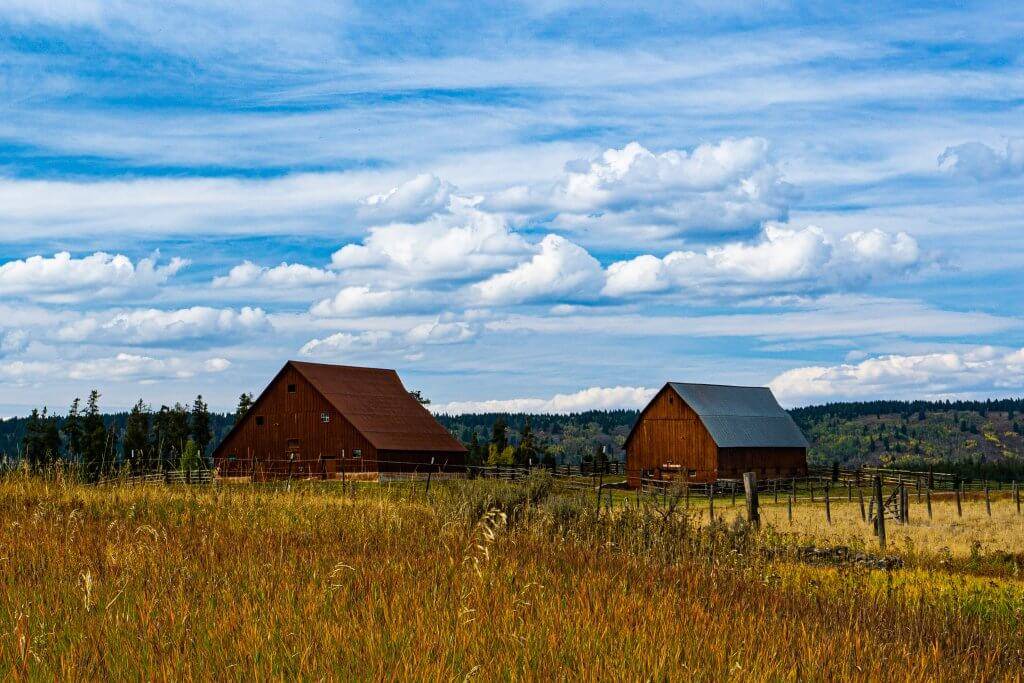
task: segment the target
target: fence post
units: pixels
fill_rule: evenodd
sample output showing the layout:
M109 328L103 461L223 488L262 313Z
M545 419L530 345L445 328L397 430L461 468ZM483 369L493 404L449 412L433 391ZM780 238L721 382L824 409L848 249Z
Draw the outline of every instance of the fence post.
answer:
M885 550L886 544L885 517L884 510L884 502L882 490L882 480L880 475L875 475L873 484L874 486L874 494L876 511L876 530L881 548Z
M984 480L984 491L986 507L987 513L990 518L991 516L990 490L987 480Z
M748 472L743 474L743 482L747 508L748 522L756 527L760 527L760 518L758 506L758 502L757 481L755 472Z
M603 485L603 471L601 471L599 479L597 489L597 513L600 517L601 507L601 497Z
M925 492L926 498L927 512L929 520L931 520L933 515L932 515L931 492L931 488L926 488Z
M429 498L429 493L431 481L432 471L432 467L435 463L435 459L436 458L432 457L430 463L431 467L428 471L426 482L425 491L425 498Z
M793 507L795 496L795 486L791 489L789 497L787 495L787 510L788 520L791 526L793 519Z
M713 481L709 485L708 495L709 511L709 521L712 522L714 521L714 504L715 486Z
M737 489L735 480L730 484L731 492L731 505L735 507L736 501Z
M1020 489L1018 482L1014 479L1013 486L1013 494L1016 506L1018 516L1021 512Z
M859 505L862 521L867 521L863 491L861 486L859 482L857 487L858 493ZM858 477L859 480L859 474Z
M955 490L956 494L956 505L958 517L962 517L962 506L963 484L962 480L954 483Z
M778 479L772 480L772 486L774 499L774 503L777 504L778 502Z
M848 502L852 502L852 483L848 481L847 484Z
M826 484L824 491L826 518L827 524L831 525L830 493L830 486Z
M909 491L904 485L902 497L903 501L902 511L903 513L903 524L909 524L909 502L910 498Z

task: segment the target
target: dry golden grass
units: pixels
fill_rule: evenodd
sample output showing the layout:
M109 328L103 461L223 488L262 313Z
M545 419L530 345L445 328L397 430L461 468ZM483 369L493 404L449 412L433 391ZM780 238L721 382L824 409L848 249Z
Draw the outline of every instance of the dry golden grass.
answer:
M335 488L297 485L289 491L244 487L219 489L89 487L16 477L0 481L0 674L35 679L356 679L713 680L884 679L1020 679L1024 647L1024 587L1012 580L994 581L918 569L889 573L854 568L802 566L774 550L781 542L769 529L757 534L740 526L700 530L684 516L664 517L654 510L622 508L598 519L589 500L549 495L543 483L521 487L471 481L437 486L428 505L420 491L363 486L354 497Z

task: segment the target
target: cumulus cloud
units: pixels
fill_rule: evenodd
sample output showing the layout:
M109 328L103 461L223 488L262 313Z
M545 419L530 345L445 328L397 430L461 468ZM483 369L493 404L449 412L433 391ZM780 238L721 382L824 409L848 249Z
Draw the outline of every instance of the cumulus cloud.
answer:
M28 333L24 330L16 329L0 335L0 353L7 354L20 352L27 348L29 341Z
M175 258L165 265L158 267L155 258L143 258L134 263L126 256L98 252L82 258L73 258L69 252L60 252L51 257L36 255L25 259L8 261L0 266L0 294L51 302L74 302L88 299L116 297L131 292L152 288L165 282L188 264L187 259Z
M1004 150L997 149L976 141L948 147L944 151L938 158L939 166L952 173L973 178L977 180L991 180L1018 176L1024 174L1024 137L1007 140Z
M264 287L278 289L295 289L330 284L336 280L336 274L327 270L300 264L291 264L284 262L274 267L259 266L251 261L247 260L229 270L228 275L215 277L211 283L214 288Z
M419 221L447 208L455 188L447 182L431 174L422 174L384 193L372 195L361 201L360 214L369 219L410 222Z
M321 317L348 317L365 315L413 311L438 306L438 298L436 294L412 290L375 290L367 286L350 286L342 289L333 297L321 300L311 308L311 314Z
M604 276L599 262L584 249L559 235L549 234L539 244L539 251L528 261L521 263L509 271L495 275L473 286L473 291L477 299L486 304L509 304L537 300L560 299L594 299L602 288Z
M516 413L520 412L562 414L576 413L589 410L641 408L647 404L658 390L654 388L624 386L606 387L592 387L568 394L557 394L550 398L521 398L501 400L471 401L460 401L431 405L431 409L436 413L459 414L502 412Z
M361 244L347 244L333 254L331 266L345 277L367 280L404 283L437 280L461 280L507 268L531 250L529 244L511 229L504 218L478 209L469 200L454 198L449 210L418 223L394 223L372 228Z
M524 213L557 213L552 225L569 230L625 232L635 236L638 230L651 237L670 237L694 230L732 231L749 228L766 220L783 218L793 192L769 158L767 141L759 138L724 139L716 144L702 144L691 151L675 150L656 153L633 141L621 149L608 149L599 158L569 163L563 177L550 188L514 187L486 199L485 205L496 210Z
M843 399L943 397L979 393L1017 391L1024 382L1024 349L1006 351L986 346L967 350L913 355L890 355L868 358L859 362L828 366L801 367L786 371L773 379L769 385L781 400L790 405Z
M301 347L300 354L306 356L332 356L343 353L371 351L389 343L394 335L388 331L367 331L358 333L340 332L324 338L312 339Z
M240 336L247 336L271 328L266 314L261 308L244 307L238 310L197 306L178 310L145 309L89 315L66 325L57 331L57 339L64 341L116 342L120 343L147 344L219 336L229 342Z
M423 323L412 328L406 335L406 340L413 344L448 344L459 343L471 340L476 336L477 330L469 324L464 322L443 322L439 321Z
M26 385L46 380L63 379L101 381L149 381L190 378L200 374L218 373L226 370L232 364L227 359L218 357L203 359L177 358L162 358L126 353L120 353L115 356L69 362L59 361L14 361L0 364L0 380L18 385Z
M603 294L614 297L676 289L704 289L714 286L733 291L754 288L761 291L766 284L778 291L808 290L850 287L878 278L908 273L922 266L926 259L915 239L904 232L892 234L879 230L858 231L836 238L813 226L797 229L770 223L757 243L737 242L708 248L705 252L675 251L662 258L646 255L609 265Z

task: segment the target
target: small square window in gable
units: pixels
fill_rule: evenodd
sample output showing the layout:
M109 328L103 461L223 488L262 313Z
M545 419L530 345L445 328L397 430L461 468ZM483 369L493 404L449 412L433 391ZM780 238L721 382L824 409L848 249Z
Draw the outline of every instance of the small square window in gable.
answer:
M263 426L264 424L264 417L262 416L256 416L255 421L256 425L259 426Z
M293 394L297 392L297 388L296 384L292 383L294 384L288 384L287 387L287 392L291 394Z

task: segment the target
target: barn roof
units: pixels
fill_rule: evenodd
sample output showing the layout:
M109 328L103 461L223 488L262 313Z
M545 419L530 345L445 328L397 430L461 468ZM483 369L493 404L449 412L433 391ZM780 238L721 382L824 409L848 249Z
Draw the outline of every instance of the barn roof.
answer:
M418 451L465 452L465 448L409 393L395 370L324 364L296 361L288 361L290 365L297 371L377 449L387 451Z
M807 448L808 443L790 415L779 405L770 389L766 387L755 387L669 382L666 386L675 392L700 418L718 447L723 448L754 447L784 447Z
M807 447L808 443L788 412L782 409L769 388L669 382L669 386L697 413L719 448L746 447Z

